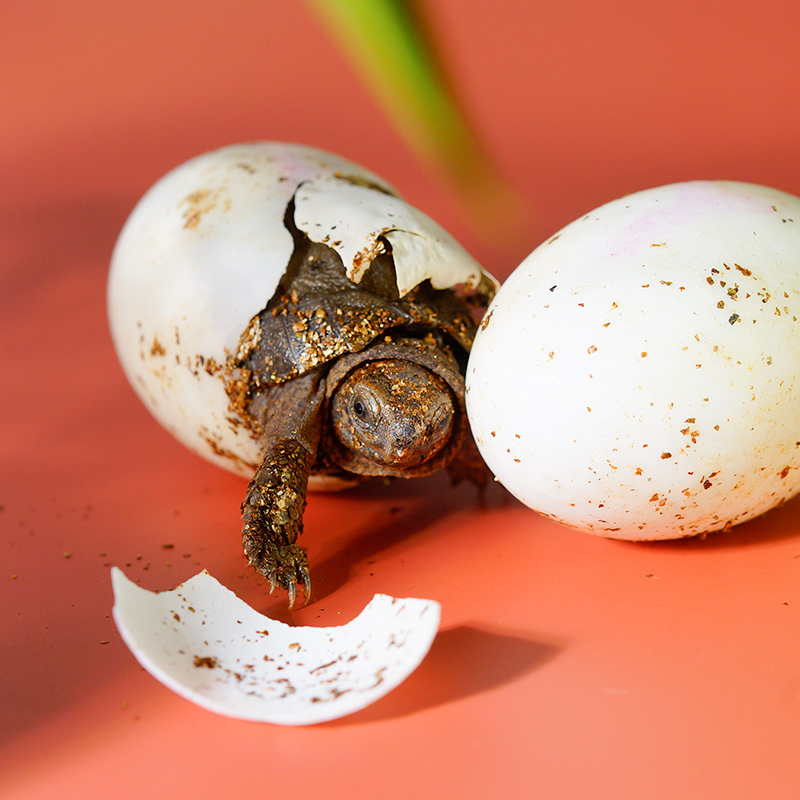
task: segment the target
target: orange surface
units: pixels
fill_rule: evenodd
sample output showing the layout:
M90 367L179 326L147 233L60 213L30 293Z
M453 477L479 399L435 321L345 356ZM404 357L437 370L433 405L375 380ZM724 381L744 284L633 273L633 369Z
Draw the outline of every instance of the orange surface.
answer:
M501 278L540 240L581 213L620 194L680 179L718 177L749 180L800 193L798 4L610 0L579 5L505 0L484 4L431 0L426 4L466 106L493 154L531 203L530 223L519 235L482 240L467 222L453 193L416 163L305 4L276 2L9 2L4 4L0 52L0 302L3 363L0 424L0 616L0 796L4 798L347 797L535 797L540 799L797 798L800 788L800 529L797 500L751 523L705 540L653 545L618 543L563 529L529 511L494 486L481 506L469 486L450 491L443 477L310 498L305 539L313 567L318 601L290 616L247 569L237 537L243 482L204 463L173 441L144 411L117 366L106 328L104 296L108 256L124 219L143 191L164 172L194 154L234 141L268 138L309 143L341 153L377 171L455 234ZM288 729L223 719L179 699L138 667L111 622L110 563L119 565L149 589L168 589L204 567L255 607L300 624L336 624L358 613L375 591L436 598L443 606L442 630L420 670L388 697L350 718L310 728Z

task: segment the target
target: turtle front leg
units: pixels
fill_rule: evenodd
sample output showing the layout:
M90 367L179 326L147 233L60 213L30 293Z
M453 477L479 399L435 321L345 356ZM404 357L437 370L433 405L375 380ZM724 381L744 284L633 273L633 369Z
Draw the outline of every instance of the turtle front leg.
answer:
M294 605L298 583L302 585L306 604L310 598L311 586L307 555L295 541L302 530L309 472L314 462L320 437L321 421L320 412L324 396L324 381L316 374L308 374L272 389L263 426L264 453L262 462L249 484L242 506L242 535L244 550L251 565L269 581L271 592L278 586L287 590L290 608Z

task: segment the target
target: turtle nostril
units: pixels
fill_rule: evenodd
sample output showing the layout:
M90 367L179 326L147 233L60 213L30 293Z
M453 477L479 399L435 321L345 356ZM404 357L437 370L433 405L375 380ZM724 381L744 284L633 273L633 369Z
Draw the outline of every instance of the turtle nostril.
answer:
M395 448L400 451L404 451L412 445L414 441L413 437L406 435L404 436L395 436L393 442Z

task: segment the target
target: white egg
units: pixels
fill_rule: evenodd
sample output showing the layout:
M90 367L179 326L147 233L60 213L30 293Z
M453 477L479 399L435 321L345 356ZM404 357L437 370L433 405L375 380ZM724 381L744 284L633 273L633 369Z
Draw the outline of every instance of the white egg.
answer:
M661 187L617 199L573 222L536 249L507 280L492 303L474 345L467 373L467 408L480 451L498 480L526 505L559 522L606 537L641 540L670 539L721 530L755 517L797 494L800 483L800 199L777 190L743 183L694 181Z
M266 307L288 265L295 244L284 219L292 213L294 225L314 242L326 242L340 253L349 278L358 283L375 255L389 242L401 296L427 278L437 289L462 284L474 288L485 278L479 265L433 220L398 197L389 183L354 163L310 147L273 142L232 145L194 158L163 177L141 199L124 226L113 253L108 286L108 312L113 341L125 373L150 412L185 445L218 465L250 478L261 459L259 444L231 406L223 383L224 366L253 317Z

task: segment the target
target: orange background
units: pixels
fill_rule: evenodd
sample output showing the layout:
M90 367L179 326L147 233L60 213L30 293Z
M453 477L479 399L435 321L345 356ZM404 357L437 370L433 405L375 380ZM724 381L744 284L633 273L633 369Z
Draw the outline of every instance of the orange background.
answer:
M185 451L149 417L120 373L107 332L104 297L108 257L123 221L144 190L171 167L202 151L245 139L276 139L309 143L351 157L393 182L407 198L446 226L501 279L541 240L588 209L624 193L685 178L725 178L755 181L800 194L800 4L610 0L581 3L428 1L425 5L464 104L493 157L530 204L522 231L480 236L451 189L417 162L307 6L299 2L5 1L0 41L0 333L2 348L0 519L0 794L3 798L318 797L534 797L543 799L796 798L800 789L800 529L797 500L753 522L705 540L643 545L607 541L555 526L493 487L481 505L470 486L450 490L442 476L309 499L305 535L318 595L315 603L290 615L250 572L240 551L238 510L245 484ZM166 589L204 568L261 611L301 624L337 624L357 614L375 592L436 598L443 606L442 631L421 668L389 696L352 717L310 728L290 729L223 719L179 699L142 671L120 639L111 618L110 563L151 589Z

